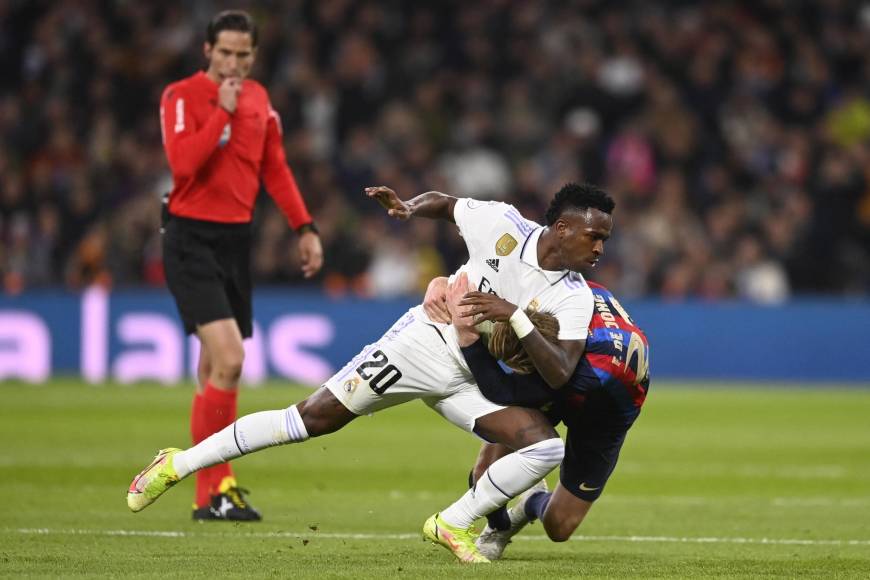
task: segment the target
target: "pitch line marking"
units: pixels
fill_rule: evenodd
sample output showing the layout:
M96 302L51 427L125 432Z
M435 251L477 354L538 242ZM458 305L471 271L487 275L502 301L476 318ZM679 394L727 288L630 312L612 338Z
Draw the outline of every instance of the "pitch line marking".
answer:
M200 537L273 538L309 539L313 537L328 539L361 540L405 540L418 539L420 534L336 533L314 532L307 533L287 532L257 532L236 534L228 533L169 531L133 530L91 530L85 529L7 528L2 531L30 535L87 535L125 537L152 537L189 538ZM870 546L870 540L852 539L848 540L767 538L649 536L630 536L579 535L571 537L572 541L658 543L785 545L834 546ZM541 535L520 535L512 539L524 541L547 541L548 537Z

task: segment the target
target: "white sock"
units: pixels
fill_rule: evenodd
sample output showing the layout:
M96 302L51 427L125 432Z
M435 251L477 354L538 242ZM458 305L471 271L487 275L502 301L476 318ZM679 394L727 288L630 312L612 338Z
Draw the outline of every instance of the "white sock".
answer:
M559 437L542 441L519 450L496 461L483 473L474 487L470 489L457 501L441 512L441 518L447 523L455 527L468 528L477 519L504 505L512 498L522 493L544 477L561 462L564 456L564 443Z
M195 446L175 455L173 459L173 466L179 477L183 478L200 469L228 461L249 453L273 446L304 441L310 437L295 404L287 409L259 412L244 416L222 430L210 436Z

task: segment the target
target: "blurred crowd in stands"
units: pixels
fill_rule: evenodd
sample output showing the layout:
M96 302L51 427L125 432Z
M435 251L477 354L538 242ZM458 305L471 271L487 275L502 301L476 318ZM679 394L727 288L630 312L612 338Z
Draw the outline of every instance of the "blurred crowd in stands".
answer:
M387 184L405 198L427 190L512 202L528 217L541 221L550 197L566 181L590 181L605 187L617 200L614 235L597 270L589 275L624 297L715 300L737 298L772 303L803 294L867 295L870 281L870 3L841 1L659 2L456 0L419 1L327 0L253 2L81 0L0 0L0 278L3 293L14 294L44 286L79 288L95 282L119 287L163 285L159 228L159 196L172 187L159 129L158 100L164 86L201 68L205 24L216 11L230 7L250 10L261 28L255 78L266 86L283 123L287 157L323 235L326 268L314 281L303 281L292 253L294 234L267 195L262 195L256 216L255 277L262 284L288 284L370 296L419 293L432 276L449 272L467 257L455 226L420 220L393 222L361 191L366 185Z

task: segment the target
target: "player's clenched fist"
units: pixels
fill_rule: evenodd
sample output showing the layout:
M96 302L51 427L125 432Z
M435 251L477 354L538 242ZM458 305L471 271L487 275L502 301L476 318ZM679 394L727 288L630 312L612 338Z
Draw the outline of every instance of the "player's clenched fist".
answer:
M235 77L223 79L218 90L218 95L219 105L230 113L234 113L236 109L238 97L242 88L242 79Z

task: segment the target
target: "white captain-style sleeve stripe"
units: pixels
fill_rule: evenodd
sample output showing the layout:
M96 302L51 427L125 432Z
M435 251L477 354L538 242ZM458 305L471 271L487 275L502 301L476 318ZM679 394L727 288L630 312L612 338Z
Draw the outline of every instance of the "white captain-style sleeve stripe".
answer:
M469 198L459 198L454 207L454 219L466 243L477 241L483 242L487 235L499 229L501 234L509 232L504 229L513 227L517 233L519 238L525 238L540 225L523 217L516 208L506 203L493 201L482 201Z
M520 235L526 238L538 225L535 223L525 219L515 207L507 205L506 204L507 210L504 214L505 218L515 225Z

